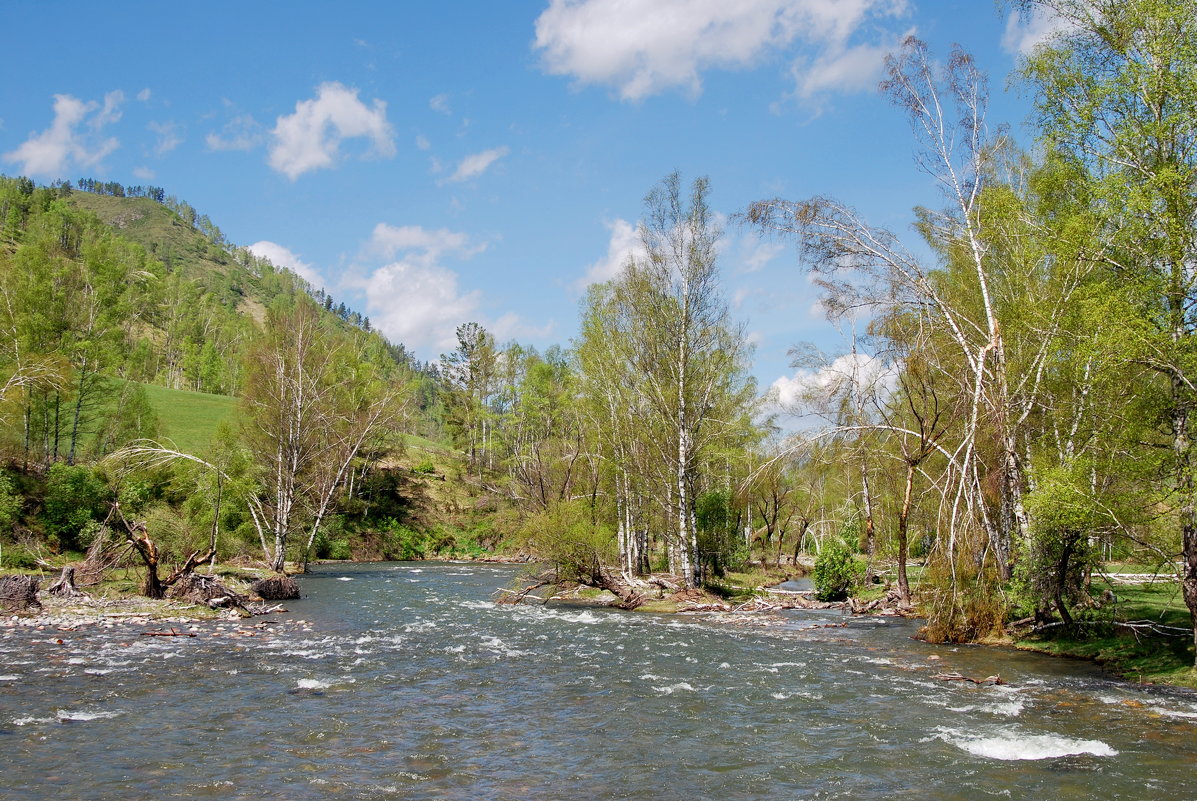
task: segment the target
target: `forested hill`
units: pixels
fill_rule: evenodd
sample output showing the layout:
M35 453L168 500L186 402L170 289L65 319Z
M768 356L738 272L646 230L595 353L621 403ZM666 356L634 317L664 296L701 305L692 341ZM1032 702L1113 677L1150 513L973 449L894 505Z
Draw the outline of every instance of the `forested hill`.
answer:
M77 188L63 182L41 188L25 178L0 178L0 290L3 294L3 358L12 368L26 367L51 378L30 384L18 399L19 441L6 444L28 462L76 461L85 445L96 455L136 432L147 433L127 407L139 405L123 382L235 396L242 387L244 358L270 307L309 295L315 299L329 329L361 338L375 359L413 375L417 366L402 346L389 343L363 317L308 286L299 276L228 242L211 219L156 187L130 187L81 179Z

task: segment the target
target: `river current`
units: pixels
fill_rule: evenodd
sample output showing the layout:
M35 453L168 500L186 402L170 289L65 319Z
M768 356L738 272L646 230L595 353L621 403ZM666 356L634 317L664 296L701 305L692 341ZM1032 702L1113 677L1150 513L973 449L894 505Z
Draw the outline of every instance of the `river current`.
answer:
M993 648L930 646L912 639L916 625L899 619L842 619L838 613L792 611L780 616L669 616L561 606L496 605L491 594L514 579L514 568L471 564L391 563L323 566L300 581L305 597L266 621L200 623L179 628L196 637L141 636L165 626L124 624L71 631L0 628L0 797L15 799L519 799L1112 799L1197 799L1197 696L1111 681L1088 664ZM1008 683L991 687L934 679L947 671L980 678L997 673Z

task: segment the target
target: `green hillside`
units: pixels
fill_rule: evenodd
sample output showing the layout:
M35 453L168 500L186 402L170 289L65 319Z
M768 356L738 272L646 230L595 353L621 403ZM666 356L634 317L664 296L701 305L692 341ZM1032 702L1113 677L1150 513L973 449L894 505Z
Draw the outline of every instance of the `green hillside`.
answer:
M235 397L172 389L154 385L143 385L151 405L158 418L161 439L173 443L177 449L189 453L199 454L206 450L221 423L235 421L238 403Z
M227 252L213 243L198 230L189 225L173 210L153 200L143 197L119 197L76 191L69 196L71 204L94 214L119 235L140 245L150 254L161 260L168 269L177 269L190 279L202 279L217 275L246 278L250 275L230 259Z

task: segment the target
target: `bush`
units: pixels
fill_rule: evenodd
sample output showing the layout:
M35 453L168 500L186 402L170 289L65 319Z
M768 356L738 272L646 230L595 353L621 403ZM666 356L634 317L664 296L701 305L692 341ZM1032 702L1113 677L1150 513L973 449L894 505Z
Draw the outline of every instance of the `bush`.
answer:
M405 561L424 559L429 548L428 536L403 524L392 518L388 518L383 523L381 528L382 538L382 555L383 559Z
M553 565L561 580L577 580L586 583L592 580L601 564L615 561L617 554L615 530L595 521L587 504L582 501L567 501L554 504L545 511L529 517L519 534L519 545L538 554Z
M56 463L48 471L43 518L48 538L52 542L58 542L63 549L76 549L81 545L80 534L90 522L101 519L106 493L103 483L85 466Z
M21 510L21 497L14 484L11 477L6 472L0 472L0 533L11 532L18 521Z
M816 598L823 602L844 600L865 572L864 566L853 554L848 544L841 540L833 540L824 544L816 560L812 577Z
M37 554L21 543L0 545L1 554L0 559L0 567L4 567L25 570L32 570L39 567Z

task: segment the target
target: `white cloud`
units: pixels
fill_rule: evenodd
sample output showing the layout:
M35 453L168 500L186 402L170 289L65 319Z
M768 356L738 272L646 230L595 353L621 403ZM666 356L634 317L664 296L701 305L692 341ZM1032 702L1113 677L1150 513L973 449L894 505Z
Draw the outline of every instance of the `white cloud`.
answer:
M542 326L535 326L528 323L517 314L508 312L487 326L498 343L505 343L513 340L525 342L530 339L544 339L550 336L556 328L555 322L551 321Z
M807 98L828 91L850 92L871 90L875 88L882 73L886 56L897 49L905 38L916 33L913 28L901 34L886 35L881 42L874 44L863 44L847 47L842 44L829 48L811 62L796 62L792 70L798 97Z
M429 103L429 107L433 110L446 115L452 114L449 102L449 96L443 93L437 95L430 99Z
M156 155L161 156L171 151L184 141L179 131L179 126L173 121L163 123L152 121L146 127L159 136L154 149Z
M543 327L531 326L515 313L506 313L493 320L484 312L482 291L461 288L458 273L444 265L445 261L470 259L486 250L486 243L474 243L468 235L447 229L427 229L420 226L394 226L379 222L363 250L365 254L384 258L387 263L370 271L364 278L348 279L346 285L363 291L371 323L391 340L423 353L425 358L433 358L456 347L456 328L463 323L475 321L487 328L500 342L513 338L544 338L552 332L552 322Z
M744 304L749 298L763 294L763 290L746 287L741 287L732 292L731 303L732 308L736 310L741 310Z
M874 18L906 14L907 0L625 0L553 0L536 22L535 48L540 51L544 70L550 74L574 76L578 83L615 86L621 99L635 101L667 90L680 89L696 96L701 90L701 72L713 68L729 69L750 67L771 53L784 52L800 41L811 46L811 51L795 61L813 63L811 88L856 90L872 54L867 47L850 42ZM796 78L800 89L808 82L801 74Z
M503 146L467 156L461 161L453 174L446 181L451 182L461 182L479 176L492 166L495 162L509 154L509 148Z
M156 173L150 168L144 166L140 166L132 169L132 174L138 179L146 181L151 181L156 179Z
M337 82L329 82L318 86L316 98L297 102L294 114L278 117L272 135L274 140L269 152L269 164L293 180L306 171L333 166L338 155L341 142L346 139L364 137L371 141L374 153L384 157L394 156L393 132L386 118L386 102L375 99L369 108L358 99L358 92Z
M312 265L302 260L299 256L289 249L277 243L263 240L248 246L247 249L257 257L266 259L276 266L288 269L297 274L315 288L321 288L324 284L324 279Z
M150 100L152 93L149 88L144 88L140 90L136 96L136 99L141 102L147 102Z
M101 129L121 119L120 105L124 102L123 92L116 91L105 94L103 105L95 101L84 102L70 95L54 95L54 119L49 128L32 135L15 150L4 154L4 160L18 165L21 173L32 176L43 175L59 177L73 168L93 168L120 146L116 137L101 137Z
M121 107L125 101L125 94L118 89L105 94L102 106L99 112L88 122L94 130L98 130L110 124L118 122L123 114Z
M240 115L226 122L219 134L215 132L209 132L205 138L205 143L210 151L250 150L263 142L265 133L260 124L250 115Z
M368 313L373 324L389 338L415 349L446 351L454 348L456 327L462 323L476 319L481 297L481 291L461 292L457 274L440 263L445 256L468 259L485 249L485 245L474 245L466 234L445 229L430 230L419 226L394 226L378 223L365 250L391 261L352 283L364 291Z
M606 224L611 233L606 255L591 265L583 276L575 282L574 288L580 291L589 285L609 281L618 276L631 258L643 259L646 254L636 225L622 219L617 219Z
M1051 10L1036 6L1029 15L1025 16L1016 11L1011 12L1007 19L1001 43L1004 50L1012 55L1029 56L1038 45L1045 43L1059 34L1069 31L1071 27L1069 23L1055 15Z
M385 223L375 225L368 247L369 252L380 254L385 258L392 258L399 254L424 266L437 263L446 253L469 259L487 249L485 244L471 244L468 235L443 228L432 230L417 226L392 226Z
M896 385L896 367L870 355L859 353L853 354L849 353L834 359L831 363L819 368L800 368L791 376L781 376L771 384L770 397L779 409L797 414L813 406L826 405L829 400L851 391L854 381L866 394L875 393L883 397L891 393Z
M413 349L447 352L454 347L456 326L475 318L481 295L478 289L464 294L459 290L457 273L439 266L425 267L406 261L396 261L375 270L361 285L367 297L367 309L373 324L390 339Z
M417 148L422 151L428 151L431 147L431 143L424 135L417 135L415 142Z

